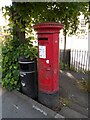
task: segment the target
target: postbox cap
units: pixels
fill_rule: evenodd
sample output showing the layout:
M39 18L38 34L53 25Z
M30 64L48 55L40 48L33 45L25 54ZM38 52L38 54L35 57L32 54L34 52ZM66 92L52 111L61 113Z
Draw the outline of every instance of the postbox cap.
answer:
M63 25L61 23L53 22L42 22L44 23L39 23L33 26L33 27L37 32L41 32L42 33L46 31L47 33L47 31L51 33L51 32L60 31L58 30L63 29Z
M62 29L63 27L64 26L60 23L56 22L42 22L44 23L39 23L33 26L35 28L33 29L44 28L57 28Z

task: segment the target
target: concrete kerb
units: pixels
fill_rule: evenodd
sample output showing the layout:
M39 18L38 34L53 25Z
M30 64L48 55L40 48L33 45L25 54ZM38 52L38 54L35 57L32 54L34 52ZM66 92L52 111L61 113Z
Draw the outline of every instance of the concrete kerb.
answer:
M56 113L56 112L41 104L29 97L15 90L11 92L14 92L12 93L20 97L26 101L28 101L28 104L29 102L32 106L32 108L40 112L44 115L48 117L49 118L63 118L64 120L64 116L63 116L58 113Z

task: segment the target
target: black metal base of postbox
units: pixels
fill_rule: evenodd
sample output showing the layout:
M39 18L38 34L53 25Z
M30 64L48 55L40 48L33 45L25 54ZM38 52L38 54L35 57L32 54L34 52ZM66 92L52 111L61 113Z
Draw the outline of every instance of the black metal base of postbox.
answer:
M49 94L42 92L39 91L38 94L38 101L44 105L46 105L48 107L53 109L57 107L59 102L59 92L58 91L54 93Z

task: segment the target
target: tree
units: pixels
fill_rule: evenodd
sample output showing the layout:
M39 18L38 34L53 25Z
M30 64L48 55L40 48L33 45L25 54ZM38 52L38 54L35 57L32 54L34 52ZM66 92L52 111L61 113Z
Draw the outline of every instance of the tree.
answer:
M6 11L5 15L7 13L10 17L10 21L14 23L14 25L19 26L21 30L22 31L26 31L28 30L24 28L29 28L31 32L31 24L34 24L35 23L48 21L61 22L64 26L64 34L65 34L69 31L71 32L69 33L73 33L77 30L79 22L78 19L79 14L80 16L80 12L83 12L85 14L85 18L87 16L88 12L87 13L88 3L72 2L68 3L70 2L48 2L42 3L44 2L39 3L41 2L30 3L26 2L22 3L16 2L16 3L14 2L11 7L6 7Z
M39 17L40 15L40 18L38 18L39 22L52 21L57 22L61 22L64 26L64 38L65 36L64 51L63 57L64 63L64 69L65 67L65 59L66 43L66 37L67 33L72 34L74 34L78 28L79 23L79 19L78 18L81 13L82 12L85 16L86 21L88 18L88 13L89 15L88 9L89 5L87 1L87 3L75 2L70 3L68 2L62 3L64 2L59 3L61 2L56 3L54 2L52 3L47 3L44 7L44 9L40 9L42 10L40 12L37 8L37 6L40 7L40 4L36 3L36 10ZM43 3L41 3L41 6L43 6ZM37 21L37 18L36 19Z
M38 3L32 3L28 2L20 3L16 2L18 3L13 3L13 5L9 7L6 7L6 14L7 12L10 16L10 20L13 24L14 31L14 35L16 31L16 36L18 36L19 40L22 42L26 42L25 37L25 33L30 32L31 32L32 27L32 23L33 24L40 22L50 21L57 22L61 22L64 26L64 38L65 36L64 48L63 61L64 59L65 60L65 55L66 47L66 37L67 33L74 34L78 28L79 21L78 18L81 13L81 12L85 15L85 19L87 20L89 12L88 11L89 6L88 2L81 3L81 2L49 2L42 3L36 2ZM65 61L64 63L65 65Z
M68 32L72 34L77 30L79 22L78 19L79 14L80 16L80 12L82 12L84 13L86 18L87 18L88 11L87 13L88 3L78 3L80 2L74 3L69 3L57 2L59 3L53 2L48 2L42 3L44 2L38 3L26 2L22 3L16 2L17 3L13 3L11 7L6 6L5 9L4 16L9 15L10 17L9 16L10 25L9 23L10 28L9 28L11 35L6 41L4 45L3 46L2 52L3 56L3 76L2 76L4 83L3 81L3 85L8 86L9 86L10 89L16 88L19 80L18 64L18 60L17 60L19 56L24 54L25 55L30 57L30 54L31 56L34 50L36 54L36 50L34 49L32 49L32 45L30 44L28 44L28 40L27 40L25 35L29 32L30 34L32 31L32 25L37 23L40 22L44 22L48 21L59 22L63 24L64 26L64 30L65 42L66 40L66 36ZM64 56L65 58L65 53L66 45L65 43L64 52ZM13 40L12 38L13 35Z

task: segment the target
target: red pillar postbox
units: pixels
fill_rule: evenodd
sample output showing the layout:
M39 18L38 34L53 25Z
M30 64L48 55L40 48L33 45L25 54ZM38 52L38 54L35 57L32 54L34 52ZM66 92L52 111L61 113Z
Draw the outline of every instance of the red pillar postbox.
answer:
M59 75L59 33L60 29L64 28L63 27L60 23L48 22L44 22L46 23L41 23L34 25L34 29L37 31L38 37L38 100L43 104L51 108L56 107L58 103L59 93L59 81L58 83Z

